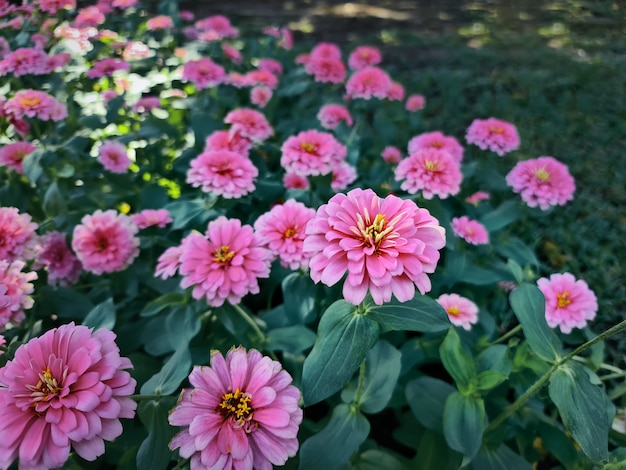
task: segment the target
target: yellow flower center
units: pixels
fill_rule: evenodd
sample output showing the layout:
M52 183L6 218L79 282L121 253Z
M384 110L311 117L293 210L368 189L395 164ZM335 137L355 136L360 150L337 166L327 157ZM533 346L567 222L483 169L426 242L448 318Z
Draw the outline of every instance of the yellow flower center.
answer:
M286 229L284 233L284 238L289 238L293 237L296 233L296 231L295 229L290 227L291 228Z
M369 222L369 215L366 211L366 218L364 219L361 214L357 214L357 229L362 240L366 247L375 247L375 253L377 252L383 240L389 233L393 231L393 224L387 224L385 218L385 214L377 214L372 222Z
M491 133L500 134L504 133L504 129L502 127L496 126L491 126L489 129Z
M62 388L58 383L56 378L52 374L48 366L47 368L38 374L39 382L35 385L27 385L26 387L32 392L31 395L35 403L42 401L47 401L62 390Z
M315 149L315 145L306 142L302 142L300 145L301 149L305 151L310 153L314 151Z
M546 181L549 179L550 175L545 169L546 168L540 168L536 170L535 171L535 175L537 178L538 179L542 181Z
M568 291L564 291L564 292L557 294L557 307L559 308L563 308L567 306L572 303L572 300L570 300L570 294Z
M453 316L458 316L460 313L458 307L454 306L447 308L447 313Z
M425 160L424 166L426 170L434 172L438 171L438 163L437 161L427 160L426 162Z
M439 149L443 147L443 143L439 141L436 141L431 143L431 147Z
M40 99L36 97L32 97L24 96L19 99L21 105L25 107L31 107L36 106L40 104Z
M214 256L214 261L221 263L226 263L230 262L235 255L235 252L231 251L229 245L222 245L216 252Z
M254 409L251 406L251 396L241 392L238 387L234 392L228 392L223 395L221 402L216 409L224 418L228 418L232 417L234 420L242 423L251 420Z

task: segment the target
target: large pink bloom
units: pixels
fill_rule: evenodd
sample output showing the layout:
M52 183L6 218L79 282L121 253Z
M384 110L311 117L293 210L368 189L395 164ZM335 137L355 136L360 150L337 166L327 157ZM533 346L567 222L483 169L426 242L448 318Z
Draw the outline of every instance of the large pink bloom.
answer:
M259 239L253 232L251 225L242 225L238 219L229 219L222 216L208 224L206 236L193 232L183 240L179 271L183 278L181 285L184 289L193 285L192 295L196 299L205 298L208 304L215 307L221 306L227 299L231 304L238 304L247 293L255 294L259 292L258 279L269 277L271 253L262 247Z
M563 205L574 198L575 182L569 171L567 166L549 155L534 159L518 162L506 177L506 182L516 193L520 193L523 200L531 207L539 207L543 210L547 210L550 206Z
M37 149L35 145L29 142L14 142L0 148L0 164L8 167L19 173L23 173L23 159Z
M37 272L23 272L25 265L24 261L16 260L11 262L7 260L0 260L0 285L4 285L8 289L6 293L10 299L9 303L0 308L0 331L4 330L8 322L17 326L25 317L24 310L30 309L35 303L30 295L34 292L34 287L31 281L38 279Z
M373 66L379 64L382 60L382 55L379 49L371 46L364 45L356 48L350 55L348 59L349 67L354 70L359 70L369 66Z
M478 315L479 309L477 305L470 300L455 293L450 294L443 294L435 300L447 311L451 324L462 327L467 331L471 330L473 324L478 323Z
M494 118L489 118L485 120L475 119L467 130L466 139L468 143L476 145L483 150L489 149L501 156L519 148L520 140L516 127L511 123Z
M313 76L316 82L325 83L341 83L345 80L347 73L345 66L341 60L339 59L320 57L311 57L305 65L305 69L306 73Z
M16 77L24 75L40 75L48 73L48 64L49 56L43 50L35 48L24 48L22 47L8 53L0 62L0 75L5 75L9 73Z
M201 58L197 60L191 60L184 65L181 78L194 84L198 90L216 86L224 82L226 76L225 69L208 58Z
M282 153L281 160L281 165L287 172L305 176L325 175L331 173L335 167L339 165L345 158L347 154L347 150L340 142L336 140L332 134L315 130L307 130L288 138L283 144L281 148Z
M402 181L401 188L413 195L421 190L424 198L431 199L436 195L443 199L451 195L456 195L460 190L462 175L459 164L447 151L430 148L424 148L404 159L397 166L395 172L395 181Z
M20 468L45 469L61 467L68 458L71 448L84 459L92 461L105 452L104 441L114 440L123 432L119 418L133 418L137 404L129 397L135 390L136 382L125 369L133 368L130 359L120 356L113 332L103 328L95 332L86 327L71 323L49 331L18 348L13 359L0 369L0 440L0 467L6 468L18 458Z
M274 132L271 126L263 114L256 110L245 108L239 108L228 113L225 118L224 122L231 125L230 133L237 133L243 137L255 142L261 142L272 136Z
M102 164L104 168L113 173L121 174L127 172L132 162L128 155L126 147L120 142L111 140L106 140L99 148L98 161Z
M306 225L315 215L315 210L307 207L300 202L291 199L282 204L274 206L270 211L260 215L254 225L255 231L263 243L274 255L279 257L281 266L294 270L307 268L310 256L303 253L303 247Z
M378 67L367 67L355 72L349 79L346 85L346 89L348 97L353 98L362 98L368 100L373 97L383 99L387 97L388 92L392 85L391 79L387 73Z
M320 42L311 50L310 57L313 58L320 58L341 59L341 50L337 44L326 42Z
M423 133L412 138L408 144L408 153L412 154L421 149L428 148L433 148L447 151L457 162L461 162L463 159L464 150L456 138L446 135L439 131L435 131L433 132Z
M224 358L218 350L211 353L211 366L195 366L188 379L194 389L184 389L177 405L169 416L170 425L186 427L171 440L170 449L179 449L181 457L190 458L191 470L213 469L218 470L271 470L274 466L283 466L288 458L295 456L298 448L297 434L302 418L302 411L298 405L300 391L291 384L293 378L276 362L254 350L247 351L241 347L230 350Z
M67 245L66 234L55 231L47 233L40 238L41 252L37 257L34 269L46 268L47 272L47 278L48 284L55 285L55 284L68 285L72 284L77 281L82 270L82 265L75 255L71 251Z
M455 235L463 239L468 243L476 245L480 245L489 243L489 234L484 225L476 220L470 219L466 216L451 219L451 225Z
M327 129L335 129L339 125L341 121L344 121L348 127L353 126L353 119L346 107L342 105L333 103L322 106L317 114L317 118L322 126Z
M225 150L237 153L248 158L249 152L253 145L251 141L237 133L230 132L225 130L215 131L206 138L204 152L212 151Z
M357 188L345 194L337 194L318 209L316 216L307 226L304 251L312 256L310 263L312 280L331 286L339 282L347 272L347 277L343 285L343 297L354 305L362 302L369 290L375 303L380 305L390 300L392 295L402 302L412 299L415 294L415 286L423 294L432 288L427 273L433 273L440 257L439 250L445 246L445 231L426 209L419 208L412 200L403 200L391 194L382 200L373 190Z
M132 223L130 217L112 210L103 211L97 210L91 215L87 215L82 218L81 223L75 227L73 233L72 248L83 265L84 269L98 275L105 273L109 273L123 270L130 265L139 253L139 239L135 236L138 231L138 227Z
M194 187L201 187L204 192L210 192L228 199L242 197L255 190L254 180L258 175L258 170L249 159L237 153L224 150L212 151L202 153L190 162L190 168L188 172L186 181Z
M549 278L541 278L537 281L537 285L544 295L546 302L546 310L545 314L548 325L553 328L558 326L562 333L568 334L575 328L583 328L587 326L587 321L595 318L598 308L596 296L584 280L578 280L570 273L553 274Z
M36 223L33 223L30 215L26 213L20 214L18 209L14 207L0 207L0 260L12 261L17 259L28 260L32 259L36 255L37 245L37 237L35 232L38 227Z
M5 103L4 110L15 118L30 117L36 117L42 120L50 120L57 121L67 117L67 107L46 93L36 90L28 89L19 91Z

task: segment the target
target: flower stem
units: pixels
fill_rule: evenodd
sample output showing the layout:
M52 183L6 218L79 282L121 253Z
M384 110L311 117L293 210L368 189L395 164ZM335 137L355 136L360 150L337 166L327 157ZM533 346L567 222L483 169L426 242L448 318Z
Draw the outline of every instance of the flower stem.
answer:
M505 342L507 340L522 330L522 328L521 324L519 324L513 328L502 336L491 343L490 345L494 345Z
M361 364L360 366L359 373L359 380L357 390L354 401L355 404L360 404L361 399L363 391L365 381L366 365L366 359L364 359Z
M166 395L158 395L154 394L150 395L136 394L134 395L130 395L129 399L130 398L138 402L140 401L147 400L154 400L158 401Z
M239 313L242 318L252 329L256 335L259 343L259 348L263 348L267 341L267 339L256 322L254 320L239 304L235 305L231 304L235 310ZM268 353L270 357L274 360L278 360L274 353L270 351Z

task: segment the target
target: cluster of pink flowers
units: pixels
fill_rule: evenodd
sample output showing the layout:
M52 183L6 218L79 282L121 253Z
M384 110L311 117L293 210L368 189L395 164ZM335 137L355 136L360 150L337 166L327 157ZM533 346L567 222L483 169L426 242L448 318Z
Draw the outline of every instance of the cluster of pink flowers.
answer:
M463 239L468 243L475 245L489 244L489 234L484 225L477 221L465 216L460 217L452 218L451 225L455 235Z
M395 181L402 181L401 188L411 194L421 191L423 197L430 200L436 195L442 199L455 195L459 193L462 176L459 163L446 151L433 148L422 148L401 161L395 169Z
M61 103L47 93L30 89L18 91L13 97L7 100L4 106L4 111L17 118L21 118L25 116L31 118L36 117L42 120L49 120L58 121L67 117L67 107Z
M254 142L259 143L271 137L274 133L273 129L263 114L256 110L245 108L238 108L228 113L224 119L225 124L231 124L230 134L237 134Z
M446 135L439 131L434 131L421 134L414 137L408 142L408 153L411 154L416 153L419 149L432 148L446 151L459 163L463 160L464 152L463 148L456 138Z
M126 173L132 162L128 155L128 152L126 148L122 143L116 141L108 140L99 145L98 161L102 164L104 168L113 173Z
M12 261L5 259L0 259L0 285L4 285L7 289L6 294L10 299L9 303L0 308L0 331L4 330L8 324L17 325L25 318L24 310L30 309L35 303L30 295L34 292L34 287L31 282L38 278L37 273L33 271L29 272L24 271L26 264L23 260L16 260Z
M18 173L23 173L23 159L37 149L35 145L29 142L13 142L13 143L0 147L0 164L12 169Z
M478 323L478 315L479 309L477 305L470 300L455 293L443 294L435 300L446 310L451 323L456 326L460 326L468 331L472 329L472 325Z
M333 103L322 106L317 114L317 118L322 126L327 129L336 129L343 120L350 128L353 124L353 120L347 108L342 105Z
M328 133L315 130L307 130L288 138L282 145L281 165L288 173L292 173L304 176L312 176L329 174L347 157L347 150L345 146L335 139L333 135Z
M211 60L211 59L203 57L197 60L189 60L183 67L182 78L194 84L198 90L216 86L224 82L226 75L224 68Z
M477 119L473 121L467 130L466 137L467 142L475 145L484 150L490 150L501 156L505 154L518 149L520 145L520 139L516 127L511 123L494 118L489 118L485 120Z
M215 151L205 151L191 161L186 181L194 187L201 187L204 192L210 192L228 199L235 198L240 198L254 191L255 187L254 181L258 175L258 170L248 158L238 153L225 150L217 150Z
M140 229L144 229L155 226L163 228L174 220L167 209L145 209L131 216L131 221Z
M0 207L0 260L14 261L15 260L28 260L32 259L36 256L38 243L36 231L38 227L29 214L25 213L20 214L18 209L14 207Z
M72 10L76 8L76 0L39 0L37 3L41 11L54 15L60 10Z
M112 77L115 72L120 71L130 71L130 64L123 60L115 58L106 58L95 61L91 68L85 73L85 77L93 79L104 77Z
M366 67L355 72L348 80L346 87L347 96L352 99L359 98L368 100L374 98L385 99L392 84L391 78L385 71L377 67Z
M379 49L371 46L363 45L365 46L358 46L350 55L348 59L348 65L353 70L360 70L367 67L378 65L382 60L382 55Z
M57 284L67 286L75 283L78 279L82 270L82 264L72 252L67 245L66 234L55 231L47 233L40 238L40 253L37 257L34 267L36 269L44 268L47 272L47 280L48 284L53 285Z

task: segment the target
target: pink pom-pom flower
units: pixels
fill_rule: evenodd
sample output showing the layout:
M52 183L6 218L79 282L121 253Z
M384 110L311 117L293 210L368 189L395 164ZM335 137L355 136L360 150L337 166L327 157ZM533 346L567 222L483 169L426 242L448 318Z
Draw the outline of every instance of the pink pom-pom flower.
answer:
M411 194L421 191L424 199L431 199L436 195L442 199L458 194L462 178L460 165L447 151L431 148L424 148L402 160L395 169L395 181L402 181L401 188Z
M467 142L475 145L484 150L490 150L501 156L519 148L520 144L520 139L516 128L513 124L492 117L485 120L475 119L467 130L466 137Z
M473 324L478 323L478 315L479 309L477 305L470 300L455 293L449 294L442 294L436 301L445 309L452 324L456 326L460 326L468 331L471 330Z
M186 181L194 187L201 187L203 192L210 192L228 199L235 199L240 198L254 191L255 187L254 181L258 174L258 170L249 159L237 153L224 150L204 152L190 162L190 168L188 172Z
M315 130L307 130L288 138L283 144L281 148L282 153L281 160L281 165L287 172L305 176L325 175L331 173L345 158L347 154L347 149L340 142L336 140L332 134Z
M489 234L484 225L477 221L465 216L455 218L452 218L451 225L455 235L463 239L468 243L475 245L489 244Z

